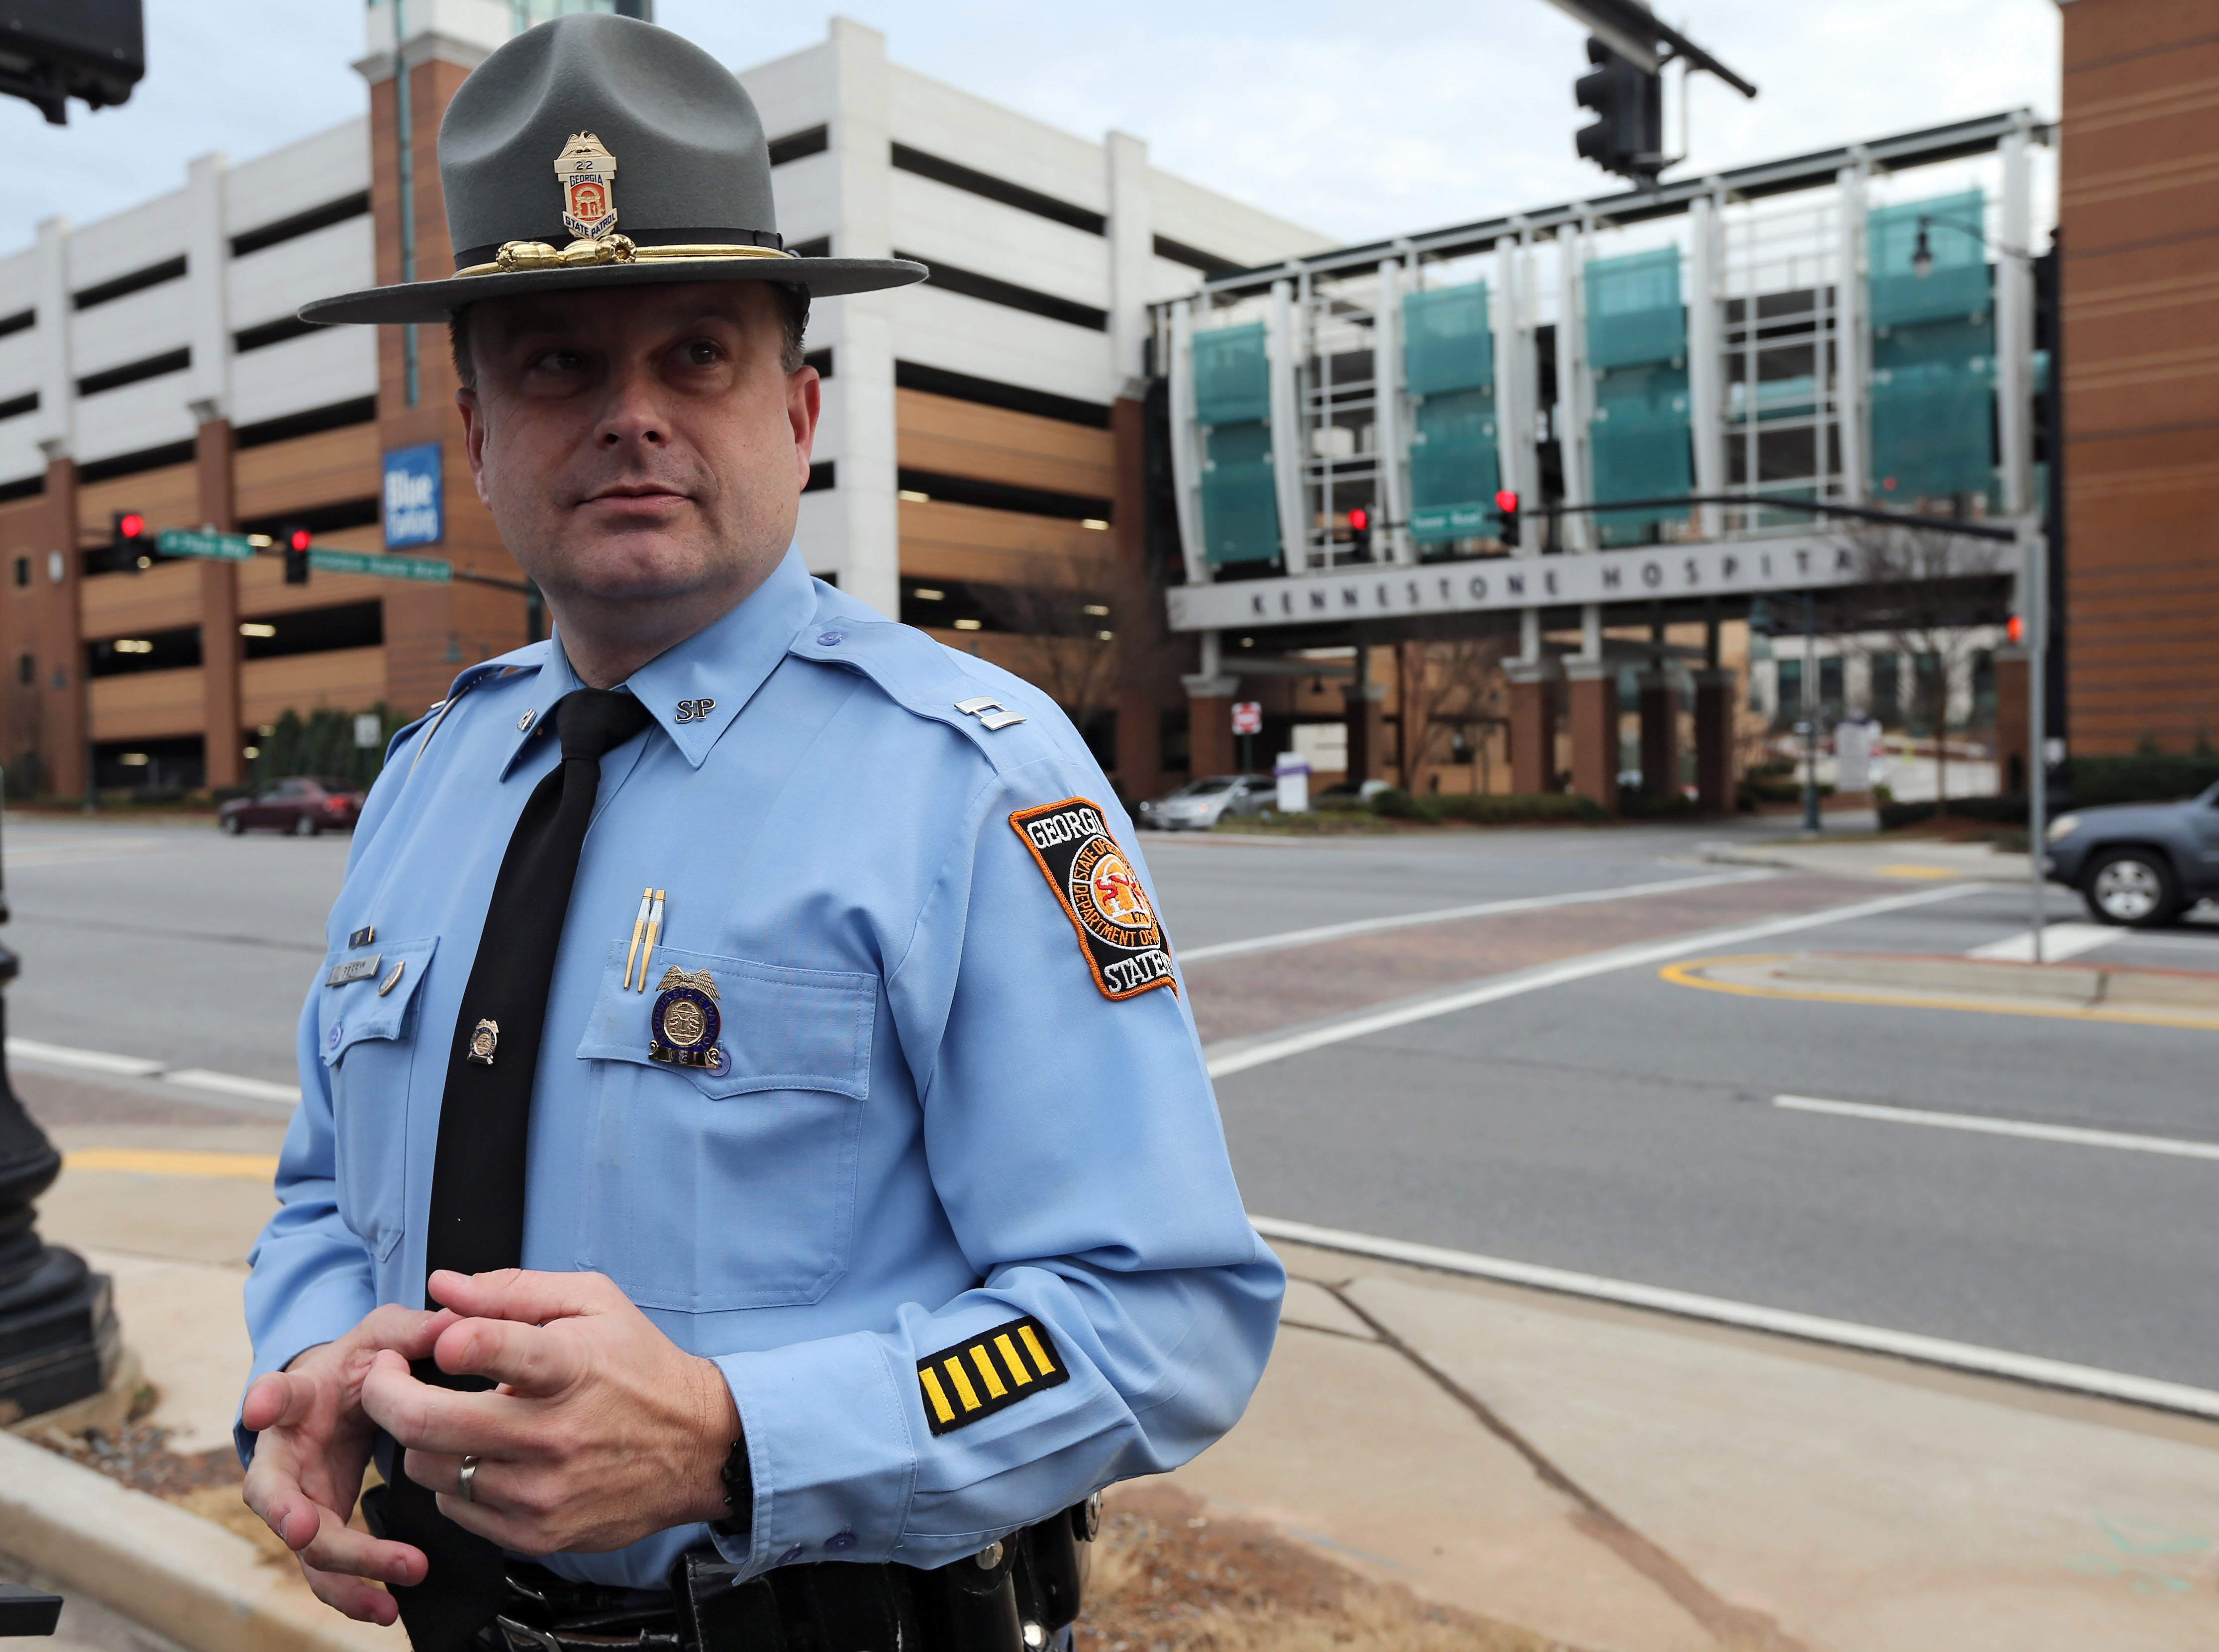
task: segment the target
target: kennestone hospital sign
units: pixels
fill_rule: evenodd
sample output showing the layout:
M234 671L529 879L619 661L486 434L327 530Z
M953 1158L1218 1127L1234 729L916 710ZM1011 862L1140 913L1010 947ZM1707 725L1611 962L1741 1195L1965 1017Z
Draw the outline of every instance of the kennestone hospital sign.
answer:
M1861 583L1867 564L1855 543L1813 536L1746 542L1713 541L1578 555L1492 558L1446 564L1391 567L1172 588L1167 593L1172 628L1185 631L1686 598L1710 594L1747 595ZM1952 549L1949 572L1967 577L2008 572L2014 561L2004 545L1966 540Z

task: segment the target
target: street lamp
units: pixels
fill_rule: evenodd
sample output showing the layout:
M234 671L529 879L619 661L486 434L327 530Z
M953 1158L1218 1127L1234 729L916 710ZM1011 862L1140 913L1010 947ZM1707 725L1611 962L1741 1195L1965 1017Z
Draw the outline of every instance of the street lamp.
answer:
M113 1372L119 1352L119 1335L107 1277L93 1273L78 1254L43 1245L34 1228L33 1201L52 1183L61 1169L61 1158L12 1091L0 1053L0 1422L10 1424L102 1393ZM20 961L11 949L0 945L0 988L16 976ZM4 1000L0 1000L0 1052L4 1052ZM0 891L0 922L8 916L4 892Z

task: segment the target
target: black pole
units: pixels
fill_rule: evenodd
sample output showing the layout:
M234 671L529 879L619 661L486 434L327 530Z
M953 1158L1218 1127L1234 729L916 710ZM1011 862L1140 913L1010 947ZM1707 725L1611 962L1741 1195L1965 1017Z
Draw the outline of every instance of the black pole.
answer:
M8 1079L4 1057L5 997L0 995L0 1424L11 1424L102 1393L115 1372L121 1342L107 1276L92 1273L81 1256L43 1245L35 1232L34 1201L53 1183L61 1167L60 1157L22 1105ZM13 951L0 945L0 989L16 978L21 965ZM0 886L0 922L8 916L3 886Z

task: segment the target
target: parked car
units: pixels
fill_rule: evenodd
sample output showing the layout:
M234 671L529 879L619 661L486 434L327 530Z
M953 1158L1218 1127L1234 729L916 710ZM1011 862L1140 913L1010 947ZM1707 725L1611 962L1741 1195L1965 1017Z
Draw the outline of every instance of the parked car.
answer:
M2202 897L2219 896L2219 785L2192 798L2168 803L2105 805L2074 810L2059 816L2047 825L2043 869L2049 880L2079 891L2097 922L2144 928L2162 927Z
M248 829L278 829L308 837L327 829L352 829L357 820L364 793L335 779L298 777L282 779L264 786L251 796L230 799L218 807L218 825L225 833L236 835Z
M1193 780L1161 798L1140 804L1138 813L1141 825L1160 829L1211 829L1222 817L1257 815L1275 802L1277 785L1271 775L1216 775Z

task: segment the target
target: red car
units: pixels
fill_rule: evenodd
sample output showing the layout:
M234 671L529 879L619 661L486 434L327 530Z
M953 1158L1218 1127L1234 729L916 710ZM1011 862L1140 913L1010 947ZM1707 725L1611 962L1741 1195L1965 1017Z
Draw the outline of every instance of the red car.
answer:
M219 806L217 821L222 832L236 835L251 828L287 830L296 835L313 836L327 829L353 829L365 794L339 781L326 779L290 778L264 786L250 797L233 798Z

